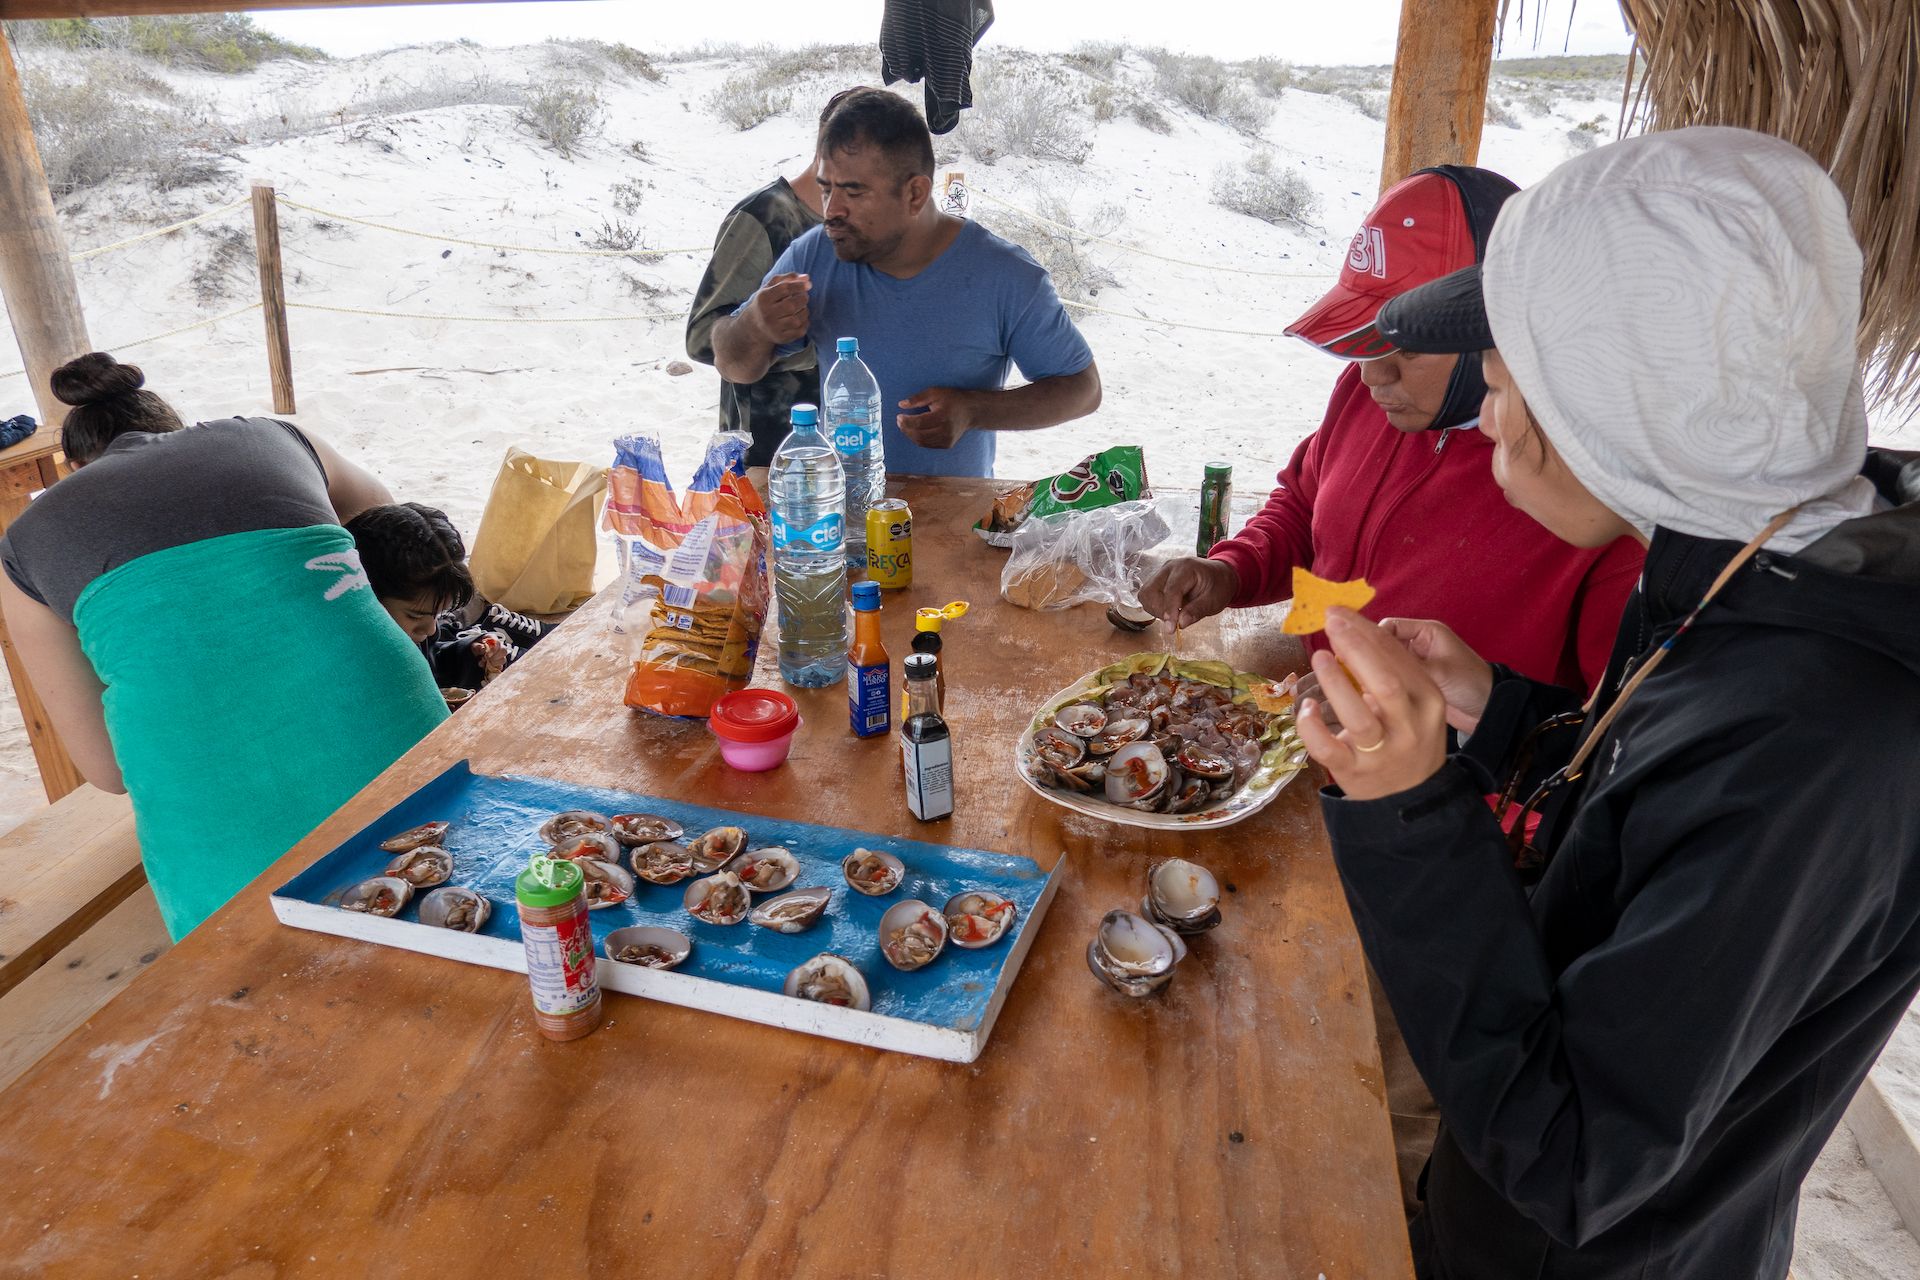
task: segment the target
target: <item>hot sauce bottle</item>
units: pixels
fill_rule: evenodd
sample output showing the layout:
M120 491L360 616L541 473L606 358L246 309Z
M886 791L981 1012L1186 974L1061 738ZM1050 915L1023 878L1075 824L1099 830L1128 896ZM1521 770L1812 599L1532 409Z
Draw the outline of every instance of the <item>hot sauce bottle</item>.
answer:
M886 733L891 729L891 668L880 630L880 589L877 583L862 581L853 586L854 636L849 650L847 679L850 727L857 736L864 738Z

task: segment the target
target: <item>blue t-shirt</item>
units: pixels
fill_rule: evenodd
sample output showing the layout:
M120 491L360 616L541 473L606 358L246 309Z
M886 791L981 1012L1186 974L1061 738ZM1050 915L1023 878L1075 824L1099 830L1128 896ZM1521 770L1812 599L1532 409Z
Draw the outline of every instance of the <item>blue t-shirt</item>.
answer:
M802 272L811 278L808 340L822 353L832 353L838 337L858 337L861 357L879 382L886 465L890 473L987 477L993 474L996 435L990 430L971 429L952 449L926 449L911 443L897 427L898 402L933 387L1000 389L1014 365L1028 381L1079 373L1093 362L1091 350L1065 311L1046 272L1028 253L973 222L967 222L947 249L914 278L896 279L866 264L840 261L821 226L805 232L782 253L767 276ZM801 350L803 341L778 347L779 357ZM832 357L825 356L820 373L824 381Z

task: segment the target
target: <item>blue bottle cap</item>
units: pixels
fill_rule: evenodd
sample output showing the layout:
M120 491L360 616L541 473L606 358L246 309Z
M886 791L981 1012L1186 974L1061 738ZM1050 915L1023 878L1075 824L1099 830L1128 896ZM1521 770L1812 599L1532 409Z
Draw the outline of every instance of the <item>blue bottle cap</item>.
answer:
M797 403L792 406L791 413L791 424L796 427L817 425L818 419L818 413L817 406L809 403Z
M849 337L842 337L837 340L837 353L843 356L857 354L859 347L857 338Z
M871 580L854 583L851 590L853 606L856 611L878 611L880 607L880 586Z

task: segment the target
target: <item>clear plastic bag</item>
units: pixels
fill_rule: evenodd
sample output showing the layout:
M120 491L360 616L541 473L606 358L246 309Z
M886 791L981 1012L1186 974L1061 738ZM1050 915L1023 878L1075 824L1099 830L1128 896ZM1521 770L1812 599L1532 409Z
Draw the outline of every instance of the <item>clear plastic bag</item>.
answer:
M1138 609L1137 588L1158 561L1154 553L1174 532L1156 499L1141 499L1088 511L1067 512L1027 519L1013 533L1009 559L1002 573L1001 594L1009 602L1028 609L1060 609L1087 602Z

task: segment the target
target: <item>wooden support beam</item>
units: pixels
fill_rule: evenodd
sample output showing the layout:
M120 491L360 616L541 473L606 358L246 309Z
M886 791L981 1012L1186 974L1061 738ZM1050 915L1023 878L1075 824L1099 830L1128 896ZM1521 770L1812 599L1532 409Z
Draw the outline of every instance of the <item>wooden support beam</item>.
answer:
M1476 164L1482 130L1500 0L1402 0L1380 183L1382 191L1417 169L1443 164Z
M282 260L274 187L257 181L251 188L252 206L256 236L256 254L275 413L294 414L296 406L291 370L290 340L282 270Z
M84 780L53 727L50 716L34 690L17 655L4 621L0 618L0 654L14 690L19 709L49 802L57 801L80 787ZM47 454L0 467L0 534L26 509L33 495L55 481L63 471L55 455Z
M4 34L0 34L0 288L43 422L57 427L64 417L64 408L53 398L48 381L52 370L91 349L65 240L60 230L32 132L19 74Z

